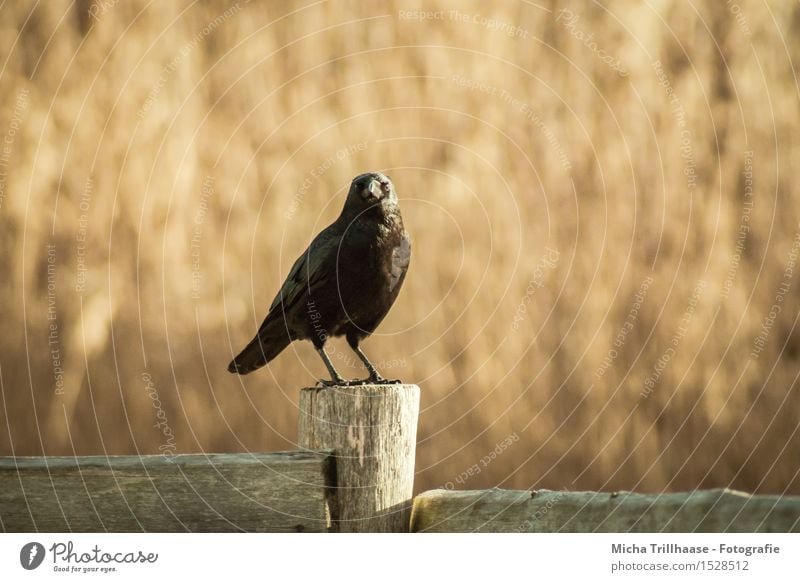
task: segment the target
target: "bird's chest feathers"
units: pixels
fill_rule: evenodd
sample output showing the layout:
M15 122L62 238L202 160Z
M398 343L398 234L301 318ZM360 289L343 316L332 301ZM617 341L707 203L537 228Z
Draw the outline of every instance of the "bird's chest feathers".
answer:
M391 284L393 259L403 239L402 227L398 228L393 221L381 221L362 224L355 224L345 236L342 243L342 251L340 255L339 267L343 273L347 272L348 280L353 281L353 286L363 291L370 291L377 292Z

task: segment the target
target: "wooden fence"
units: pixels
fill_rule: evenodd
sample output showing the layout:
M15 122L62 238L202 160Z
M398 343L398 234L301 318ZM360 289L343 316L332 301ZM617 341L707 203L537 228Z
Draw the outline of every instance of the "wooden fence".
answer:
M800 496L753 496L729 490L711 490L655 495L592 492L487 490L483 491L428 491L412 499L419 388L413 385L306 388L300 394L299 451L270 453L88 457L0 457L0 530L8 532L174 532L247 531L276 532L675 532L800 532Z

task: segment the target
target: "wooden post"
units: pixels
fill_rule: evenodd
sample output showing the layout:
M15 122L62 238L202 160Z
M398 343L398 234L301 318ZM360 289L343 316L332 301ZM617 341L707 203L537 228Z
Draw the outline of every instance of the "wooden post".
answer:
M332 531L347 532L408 532L413 494L414 466L420 391L417 385L368 385L302 389L299 403L299 447L306 449L330 448L334 450L336 461L336 485L329 498Z

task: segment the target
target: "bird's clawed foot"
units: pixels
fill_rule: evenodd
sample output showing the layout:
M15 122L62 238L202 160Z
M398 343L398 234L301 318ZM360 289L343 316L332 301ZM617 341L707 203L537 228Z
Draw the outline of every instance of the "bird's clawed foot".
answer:
M358 386L371 384L374 385L389 385L400 384L403 382L398 379L386 379L380 376L374 377L371 376L365 379L355 379L351 380L337 379L325 380L321 379L317 381L317 386L324 387L349 386Z
M344 380L333 365L333 364L321 345L316 348L326 366L331 376L331 380L318 380L317 385L324 387L347 386L355 386L371 384L378 385L386 385L401 384L403 381L396 379L386 379L381 376L377 369L369 360L363 352L358 346L357 340L347 339L351 346L361 360L369 372L368 378L364 379Z
M369 383L373 383L368 379L361 380L359 379L349 380L345 380L342 378L337 379L325 380L321 379L317 381L317 386L326 387L333 387L342 386L342 387L363 385Z
M336 380L327 380L319 379L316 384L317 386L322 387L331 387L346 384L343 380L338 381Z
M398 379L385 379L381 375L376 373L369 375L371 376L363 381L365 383L380 385L385 385L400 384L403 382Z

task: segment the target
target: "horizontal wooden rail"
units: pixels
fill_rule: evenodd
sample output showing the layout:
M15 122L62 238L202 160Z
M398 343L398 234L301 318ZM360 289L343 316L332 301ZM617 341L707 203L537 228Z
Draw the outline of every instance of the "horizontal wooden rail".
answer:
M800 532L800 496L755 496L725 489L651 495L628 493L569 492L541 490L532 492L493 489L481 491L458 491L436 490L425 492L414 499L411 528L412 532Z
M194 532L257 531L263 532L326 531L330 520L326 499L335 480L334 459L329 451L272 453L154 456L70 457L0 457L0 529L7 532L143 532Z

